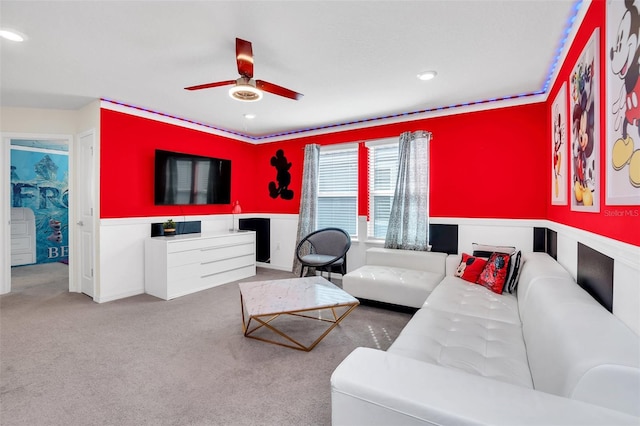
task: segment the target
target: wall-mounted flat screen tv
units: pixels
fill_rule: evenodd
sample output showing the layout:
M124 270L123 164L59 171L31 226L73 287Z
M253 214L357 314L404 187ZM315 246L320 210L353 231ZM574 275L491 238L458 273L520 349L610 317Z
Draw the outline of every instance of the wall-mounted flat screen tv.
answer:
M208 157L161 150L155 150L155 205L183 205L230 204L231 180L231 160Z

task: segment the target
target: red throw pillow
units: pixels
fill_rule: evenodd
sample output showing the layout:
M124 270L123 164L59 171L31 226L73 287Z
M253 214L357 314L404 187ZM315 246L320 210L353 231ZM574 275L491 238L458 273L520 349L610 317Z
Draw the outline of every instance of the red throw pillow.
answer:
M493 253L489 258L484 268L480 274L476 283L481 285L489 289L498 294L501 294L509 271L509 261L510 257L509 254L501 253Z
M472 283L476 283L487 262L487 260L480 258L471 256L465 253L462 254L462 259L454 275Z

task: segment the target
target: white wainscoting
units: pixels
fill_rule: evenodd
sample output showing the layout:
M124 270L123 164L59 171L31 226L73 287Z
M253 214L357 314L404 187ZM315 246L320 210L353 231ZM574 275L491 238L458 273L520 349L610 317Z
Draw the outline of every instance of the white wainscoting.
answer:
M142 217L144 218L101 219L99 230L100 240L96 273L99 278L94 300L99 303L107 302L144 293L144 240L151 234L151 224L164 222L170 217ZM201 229L203 233L212 232L222 232L232 229L234 219L237 224L238 218L259 217L271 218L271 263L257 263L261 267L290 271L292 269L297 229L297 215L259 215L249 214L229 215L217 215L172 217L176 222L187 221L201 221Z
M598 251L614 260L613 295L613 313L633 330L636 334L640 334L640 247L625 243L564 225L548 221L544 221L547 228L557 232L557 252L558 262L568 270L575 280L577 276L577 265L578 243L581 243L593 249Z
M614 259L614 288L613 313L640 335L640 247L627 244L585 231L545 220L474 219L462 218L433 218L431 224L458 224L458 253L471 251L473 242L516 246L519 250L528 251L533 250L533 227L548 228L557 232L557 246L558 260L576 279L577 275L577 243L582 243ZM144 293L144 239L150 235L150 224L165 221L167 217L149 217L145 218L107 219L100 220L100 244L98 268L99 280L96 302L104 302ZM201 220L203 232L223 231L232 228L233 221L242 218L258 217L271 219L271 263L258 263L259 267L291 271L296 243L298 214L243 214L239 215L220 215L173 217L175 221ZM358 221L359 238L354 238L348 257L348 272L364 265L366 250L371 247L382 246L382 240L366 240L366 217L362 216Z

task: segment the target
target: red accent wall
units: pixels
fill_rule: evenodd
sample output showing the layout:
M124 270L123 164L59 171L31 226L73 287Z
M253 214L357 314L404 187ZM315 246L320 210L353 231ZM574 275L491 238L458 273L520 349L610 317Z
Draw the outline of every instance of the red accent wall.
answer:
M431 214L435 217L521 218L544 218L546 214L546 188L541 183L546 176L541 164L546 164L545 129L538 123L545 122L546 109L543 103L434 118L301 138L291 141L254 145L169 124L105 109L101 110L101 218L196 215L230 213L231 205L211 206L155 206L153 202L153 178L154 152L156 148L232 159L232 200L239 200L244 212L297 214L299 206L305 145L309 143L333 144L399 136L402 132L423 129L433 132L430 155L431 173ZM294 191L294 199L270 198L269 183L276 182L277 171L271 164L271 159L280 148L291 165L291 183L288 187ZM359 171L361 194L366 194L366 149L361 145L359 153L362 165ZM366 197L359 197L359 215L366 215L368 201Z
M573 68L594 30L600 27L600 110L601 116L599 129L600 133L600 213L592 213L571 211L570 204L563 206L550 205L551 194L549 189L546 196L548 212L547 216L549 220L585 230L631 244L640 246L640 206L606 206L606 140L607 132L605 115L609 108L607 107L606 80L607 73L606 62L607 55L605 23L605 12L606 2L599 0L591 3L567 56L560 70L557 78L548 98L546 118L547 128L551 129L551 105L563 83L567 82L568 90L568 79ZM547 161L547 171L545 175L547 180L546 188L550 188L551 180L551 162ZM546 158L550 159L551 153L550 141L547 145ZM567 182L570 199L572 193L572 188L568 177ZM570 159L570 147L568 147L564 157Z
M302 138L294 141L264 144L257 148L257 162L261 165L268 164L269 158L279 149L283 149L294 165L292 169L292 188L297 194L300 190L304 145L309 143L328 144L354 142L399 136L404 131L424 130L431 131L433 136L430 146L430 213L434 217L499 218L516 218L541 219L546 217L546 169L546 129L540 124L546 121L546 104L539 103L522 106L453 115ZM261 212L298 213L298 203L264 199L259 207ZM359 170L361 194L366 193L366 164ZM367 215L367 197L361 197L359 201L359 215ZM366 149L360 148L361 163L366 160ZM266 182L257 187L266 186Z
M232 159L232 177L231 200L248 200L252 193L252 183L255 167L255 158L253 145L181 127L110 110L101 109L100 192L100 214L102 218L115 218L157 216L173 216L230 213L232 205L181 206L154 206L154 156L155 148L228 159Z

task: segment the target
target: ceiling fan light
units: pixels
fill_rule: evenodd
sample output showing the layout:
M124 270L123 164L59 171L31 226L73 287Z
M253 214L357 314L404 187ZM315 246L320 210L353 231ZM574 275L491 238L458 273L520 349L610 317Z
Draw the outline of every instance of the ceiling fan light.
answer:
M251 85L247 84L239 84L229 89L229 93L230 97L236 100L247 102L252 102L259 101L263 95L262 91Z

